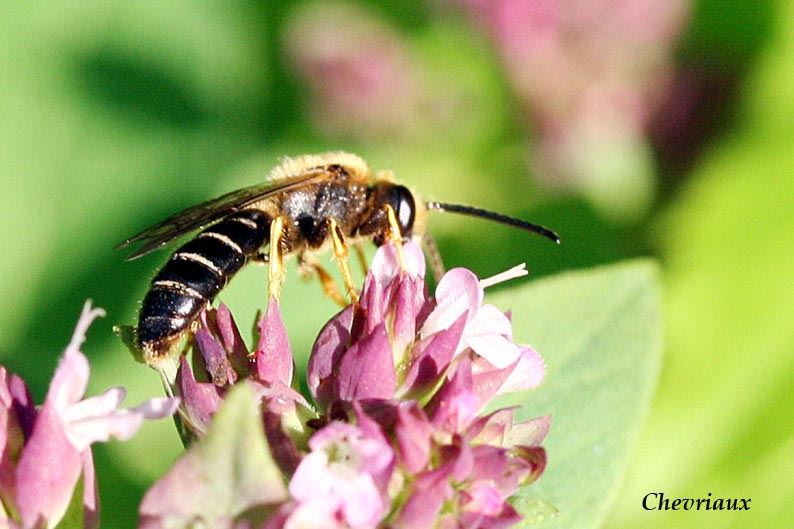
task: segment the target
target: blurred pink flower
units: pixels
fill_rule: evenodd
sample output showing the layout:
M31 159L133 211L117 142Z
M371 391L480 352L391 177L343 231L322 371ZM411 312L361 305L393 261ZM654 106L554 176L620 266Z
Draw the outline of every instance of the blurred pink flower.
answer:
M112 438L128 440L140 427L144 419L153 419L173 415L179 399L152 399L132 409L119 409L125 393L123 388L111 388L100 396L84 399L89 373L88 361L80 351L87 329L95 318L105 314L101 309L94 309L86 302L72 338L54 375L45 401L41 408L35 410L23 381L13 374L9 379L4 368L0 367L0 487L0 498L13 523L25 528L55 526L67 510L78 481L83 480L83 512L85 527L96 527L98 504L90 444Z
M538 175L548 183L560 187L572 187L587 192L597 205L619 214L642 208L649 197L652 173L646 129L651 116L662 100L670 85L674 45L686 22L690 4L688 0L657 1L653 0L562 0L454 0L465 9L471 21L490 36L515 90L523 100L537 130L535 166ZM634 201L623 195L635 193Z
M285 42L292 64L311 90L310 117L317 127L325 132L355 137L378 136L404 136L414 127L410 117L426 103L421 87L421 73L403 40L390 28L361 6L351 3L312 3L304 9L298 10L291 20L286 33Z

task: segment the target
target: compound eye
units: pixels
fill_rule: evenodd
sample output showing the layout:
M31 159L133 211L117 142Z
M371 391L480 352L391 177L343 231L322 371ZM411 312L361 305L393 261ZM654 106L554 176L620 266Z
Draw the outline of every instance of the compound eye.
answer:
M415 201L410 191L405 186L396 186L389 190L389 195L388 202L394 210L403 236L410 234L414 223L415 215Z

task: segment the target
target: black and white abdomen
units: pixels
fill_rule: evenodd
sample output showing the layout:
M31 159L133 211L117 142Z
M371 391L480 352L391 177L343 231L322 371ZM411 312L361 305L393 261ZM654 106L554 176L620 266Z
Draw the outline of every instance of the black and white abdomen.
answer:
M156 355L162 354L184 331L188 329L199 313L218 293L247 261L250 256L255 254L268 242L271 217L262 211L252 209L236 212L201 232L198 236L179 248L153 279L149 290L142 303L137 331L138 344L143 350Z

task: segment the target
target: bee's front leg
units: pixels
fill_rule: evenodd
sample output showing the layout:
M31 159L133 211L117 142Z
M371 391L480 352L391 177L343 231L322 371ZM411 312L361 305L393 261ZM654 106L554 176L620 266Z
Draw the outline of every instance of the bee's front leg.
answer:
M397 218L394 210L391 205L387 204L384 207L388 222L388 226L386 234L387 240L393 243L397 251L397 256L402 270L406 270L406 266L402 246L402 236Z

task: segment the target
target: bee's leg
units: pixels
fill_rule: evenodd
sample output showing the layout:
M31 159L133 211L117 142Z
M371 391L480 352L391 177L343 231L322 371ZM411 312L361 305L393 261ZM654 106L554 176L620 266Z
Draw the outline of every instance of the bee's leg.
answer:
M283 258L281 250L281 243L283 236L283 221L281 217L275 217L272 222L270 228L269 253L268 257L269 267L269 298L278 300L285 276Z
M368 264L364 253L362 248L360 244L354 245L354 250L356 254L357 260L361 269L363 274L366 276L369 270Z
M342 306L346 306L347 302L340 292L332 276L326 271L324 267L309 257L301 254L299 264L299 274L307 276L316 274L326 295L330 297L333 301Z
M299 277L303 280L310 279L315 272L314 266L315 262L314 259L304 253L300 253L297 257L298 261L298 265L297 269Z
M385 208L389 226L388 225L387 239L393 243L397 251L397 255L402 270L406 269L402 246L402 236L395 212L391 205L387 204Z
M263 252L260 252L249 257L250 261L256 265L263 266L269 263L269 255Z
M441 255L434 239L430 233L428 232L423 234L421 241L427 255L436 283L437 284L445 273L445 269Z
M344 239L344 236L335 219L331 218L327 220L333 246L333 251L339 265L345 287L353 304L357 304L359 299L358 293L355 288L352 277L349 264L347 246Z

